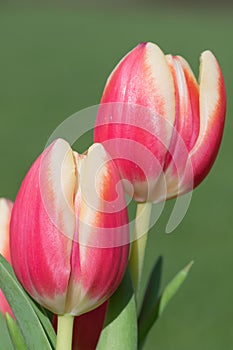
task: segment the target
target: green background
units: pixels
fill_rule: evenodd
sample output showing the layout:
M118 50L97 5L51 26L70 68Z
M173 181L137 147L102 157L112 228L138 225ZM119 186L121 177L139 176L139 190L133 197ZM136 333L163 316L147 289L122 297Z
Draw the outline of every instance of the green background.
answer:
M212 5L205 4L205 9L199 8L168 5L161 7L128 3L124 9L122 5L96 4L86 7L67 2L67 5L33 5L1 6L0 11L0 159L1 163L0 180L0 195L14 199L24 175L35 158L43 149L51 133L66 117L81 109L98 103L107 77L121 57L141 41L154 41L167 53L179 54L185 57L198 75L199 55L204 49L211 49L219 60L225 77L228 98L226 127L222 145L216 162L209 176L194 192L188 212L181 224L172 234L165 234L165 227L174 202L168 203L159 220L150 232L145 268L144 284L153 263L159 254L163 254L165 259L163 286L167 283L175 273L191 260L195 261L190 275L180 291L167 308L163 316L151 332L146 343L146 350L233 349L233 279L232 275L233 257L233 228L232 197L233 192L232 175L233 127L232 123L233 107L232 91L233 73L232 65L233 59L233 13L231 9L221 7L213 9Z

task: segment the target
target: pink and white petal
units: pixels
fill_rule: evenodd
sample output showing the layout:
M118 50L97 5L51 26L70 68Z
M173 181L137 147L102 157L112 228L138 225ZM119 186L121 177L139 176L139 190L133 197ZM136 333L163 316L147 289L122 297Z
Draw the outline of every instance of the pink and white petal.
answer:
M153 118L146 120L145 109L134 109L134 117L130 109L126 112L131 112L130 119L124 109L122 118L116 121L110 113L107 120L105 114L104 123L112 122L125 122L136 127L142 127L143 130L146 124L147 128L151 133L159 136L162 132L158 132L161 122L156 117L164 118L168 123L162 125L163 128L167 126L166 133L163 129L163 144L168 146L170 142L170 138L172 130L169 126L174 124L175 116L175 110L174 87L173 80L165 56L161 50L156 44L150 43L141 43L124 57L111 74L108 80L101 100L101 104L106 103L125 103L132 106L145 107L149 113L153 112ZM97 124L100 117L100 125L103 120L103 116L99 115L97 119Z
M77 168L79 172L79 187L75 202L77 219L75 242L73 243L72 254L72 272L69 285L69 295L67 299L69 303L68 310L73 314L79 315L96 307L109 298L119 284L124 273L127 264L129 251L129 236L127 211L122 187L120 185L120 177L114 163L109 157L101 144L94 144L88 151L87 157L79 161Z
M81 208L78 212L79 238L79 243L90 247L111 248L117 246L123 246L129 243L129 234L127 210L122 183L119 172L114 162L107 153L101 144L94 144L89 149L86 158L81 161L80 166L76 165L79 171L79 181L80 185L78 191L76 201L76 207ZM103 228L99 235L92 234L92 228L99 229ZM84 228L85 234L81 233Z
M175 112L174 89L172 78L164 55L160 48L156 44L150 43L141 43L124 57L113 71L108 80L100 103L119 102L123 102L135 105L143 106L149 109L168 120L172 125L175 118Z
M49 309L56 313L63 313L65 308L65 302L71 267L70 264L70 258L72 246L72 234L75 230L75 219L72 198L76 184L75 167L72 152L68 143L62 140L57 140L48 147L34 163L25 178L17 195L12 214L10 243L12 258L12 264L16 274L20 281L28 292L40 303Z
M13 203L9 200L4 198L0 198L0 254L2 254L5 259L10 263L11 263L10 251L9 246L9 226L12 208L13 207ZM0 290L0 311L4 316L7 312L12 316L10 317L14 318L14 316L10 307L1 289Z
M13 204L10 200L4 198L0 198L0 252L9 263L11 263L10 251L9 246L9 227L11 215Z
M205 177L207 175L213 164L217 155L220 145L222 137L225 119L226 107L226 96L224 80L219 64L213 54L209 51L204 51L201 56L200 73L200 130L198 138L190 154L190 158L194 171L194 186L197 186Z
M173 80L167 63L163 53L157 45L150 43L142 43L125 56L113 72L108 80L105 88L96 122L94 136L95 142L100 142L104 144L108 152L116 161L122 177L128 180L134 187L134 198L139 201L144 201L148 199L148 187L150 180L157 181L161 173L164 163L166 153L169 146L172 133L172 129L175 118L175 97ZM137 192L136 182L143 182L148 183L145 187L145 193ZM142 147L149 155L142 157ZM155 160L151 161L150 152Z
M0 290L0 314L1 312L4 316L7 312L12 318L15 318L11 309L1 289Z
M176 118L171 142L166 160L166 163L164 168L167 188L167 199L183 193L186 189L186 184L183 183L184 178L188 178L191 180L193 177L193 172L190 161L188 164L189 153L197 139L199 131L199 88L194 75L188 64L182 57L167 55L166 57L174 80L176 101Z
M197 83L196 79L189 65L183 58L179 56L174 56L168 55L166 56L173 78L175 87L176 105L176 116L174 126L176 130L179 134L186 146L188 151L192 148L196 141L199 133L199 87Z

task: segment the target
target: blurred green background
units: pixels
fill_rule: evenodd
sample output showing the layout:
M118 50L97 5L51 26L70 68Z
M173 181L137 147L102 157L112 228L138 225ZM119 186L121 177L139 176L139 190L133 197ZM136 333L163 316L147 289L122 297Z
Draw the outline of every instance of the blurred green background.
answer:
M179 54L185 57L198 75L200 53L206 49L211 49L218 58L224 74L228 95L227 120L222 146L216 162L209 176L195 191L187 214L177 229L170 235L165 234L165 227L174 202L167 203L162 215L150 233L145 265L144 284L154 260L162 253L165 259L163 286L167 283L175 273L191 260L195 261L190 276L151 332L146 343L145 350L201 350L233 349L233 279L232 275L233 259L233 238L232 231L233 223L232 204L233 186L232 182L233 166L232 158L233 146L233 127L232 123L233 105L232 91L233 73L232 65L233 59L233 11L222 2L219 6L202 2L203 6L195 7L190 4L180 1L179 5L172 2L157 6L149 1L142 6L139 1L126 3L102 2L79 6L74 1L63 4L44 3L27 5L22 3L7 5L2 1L0 9L0 157L1 161L0 184L0 195L14 199L24 175L35 158L43 149L51 133L66 117L81 109L98 103L107 77L120 58L140 41L154 41L167 53Z

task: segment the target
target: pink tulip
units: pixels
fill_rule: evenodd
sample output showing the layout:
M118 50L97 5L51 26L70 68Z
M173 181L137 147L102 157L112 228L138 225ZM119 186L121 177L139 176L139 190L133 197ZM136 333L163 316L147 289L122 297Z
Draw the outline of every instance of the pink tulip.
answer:
M11 260L9 248L9 229L10 219L13 203L9 200L4 198L0 198L0 254L2 254L5 259L11 264ZM0 311L4 316L7 312L8 313L10 314L12 318L14 318L13 314L9 305L3 293L0 288Z
M124 57L113 71L108 80L104 90L97 118L95 130L95 142L101 142L117 164L122 177L127 180L125 188L128 193L133 192L133 197L140 202L147 201L158 202L190 191L200 183L208 173L214 162L218 152L222 137L225 118L226 100L223 76L217 60L210 51L203 52L201 58L199 84L197 82L193 73L187 62L180 56L165 55L158 46L152 43L141 43Z
M122 278L127 264L129 251L128 220L123 190L119 182L120 178L114 163L100 144L94 144L88 151L86 155L80 155L72 150L66 141L59 139L51 144L37 159L28 172L17 195L12 214L10 229L10 241L12 264L17 277L29 294L42 305L57 314L80 315L99 306L108 299L118 286Z

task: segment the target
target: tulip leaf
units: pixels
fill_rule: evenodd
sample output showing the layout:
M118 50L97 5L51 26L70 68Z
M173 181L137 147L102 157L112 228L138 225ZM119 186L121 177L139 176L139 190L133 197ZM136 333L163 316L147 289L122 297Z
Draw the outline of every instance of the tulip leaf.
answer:
M51 343L53 348L57 347L56 346L56 334L52 325L52 321L53 315L47 310L39 305L30 297L29 298L30 300L33 308L37 315L44 329L46 334L49 339L50 343Z
M137 350L137 314L136 310L135 297L130 276L128 269L120 285L117 290L109 300L105 323L103 330L101 334L99 342L97 346L97 350L120 350L124 349Z
M166 287L160 299L159 308L159 315L160 317L165 308L169 302L177 292L185 280L188 275L191 268L193 264L193 261L191 261L188 265L179 272L177 274Z
M51 350L54 348L47 337L46 333L35 310L35 306L32 306L32 302L17 280L11 267L1 254L0 256L0 288L2 289L5 296L8 301L15 316L19 327L24 338L28 349L32 350L36 349Z
M2 350L14 350L14 347L9 334L5 318L1 312L0 313L0 345Z
M169 302L177 292L185 280L188 275L193 262L191 262L177 274L166 287L160 296L157 301L151 308L150 312L147 312L146 317L140 315L138 324L139 328L139 333L138 340L139 344L138 349L142 349L145 339L154 323L156 322L163 312L165 308Z
M144 296L140 313L139 314L139 320L141 321L147 318L148 314L150 314L152 308L155 307L159 297L159 292L161 280L162 270L163 260L162 256L160 256L155 263L149 278Z
M19 328L15 320L7 313L6 312L5 318L6 316L6 321L10 336L11 336L12 343L14 344L14 348L17 350L27 350L26 344Z

